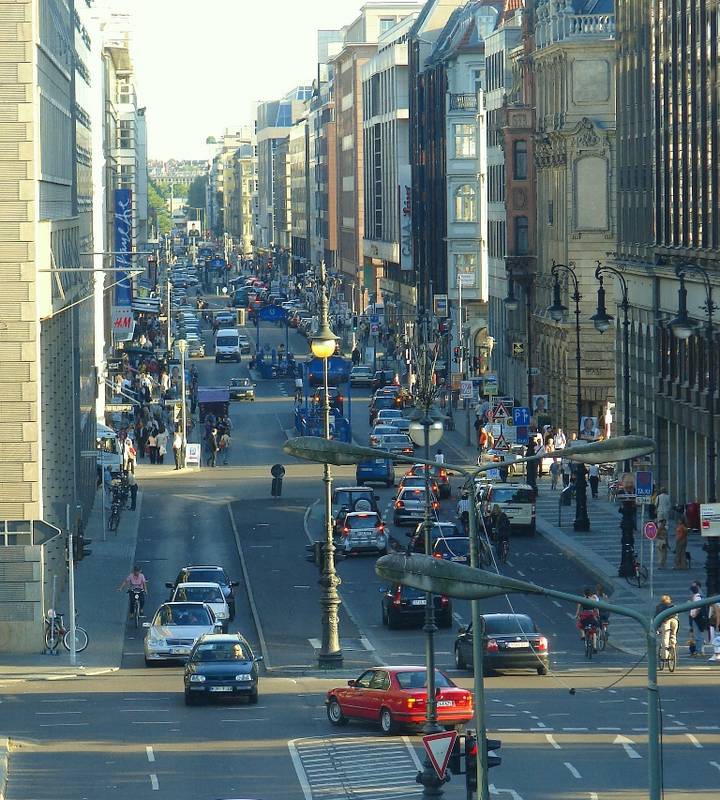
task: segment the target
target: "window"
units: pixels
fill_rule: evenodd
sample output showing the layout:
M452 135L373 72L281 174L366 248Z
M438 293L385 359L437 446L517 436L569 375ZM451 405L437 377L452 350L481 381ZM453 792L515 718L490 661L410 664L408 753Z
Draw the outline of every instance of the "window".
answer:
M478 259L478 254L475 252L468 252L464 253L456 253L454 256L455 270L456 274L455 279L455 286L461 285L463 289L476 287L476 274Z
M472 69L473 88L475 94L482 90L483 86L483 69Z
M476 155L476 133L475 126L470 124L454 124L453 128L455 147L455 158L474 158Z
M458 222L475 222L477 218L477 194L475 188L471 185L468 184L460 186L456 191L455 196L455 220Z
M516 255L526 255L529 250L528 225L528 217L524 216L518 216L515 220L515 247Z
M528 176L527 142L524 140L516 140L513 144L513 174L515 180L527 180Z
M385 32L391 28L395 25L396 21L395 17L387 17L379 19L379 30L381 34Z
M554 225L554 201L550 200L552 201L548 201L548 225Z

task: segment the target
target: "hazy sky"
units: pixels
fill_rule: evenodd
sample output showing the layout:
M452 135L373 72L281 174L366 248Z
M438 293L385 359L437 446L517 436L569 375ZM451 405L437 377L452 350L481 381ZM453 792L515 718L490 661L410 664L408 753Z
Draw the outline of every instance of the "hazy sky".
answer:
M207 158L206 138L210 135L218 136L226 129L253 122L256 101L278 98L297 84L311 83L315 73L318 29L337 29L350 22L357 16L363 0L134 0L129 3L134 13L133 55L137 76L140 104L147 107L149 158Z

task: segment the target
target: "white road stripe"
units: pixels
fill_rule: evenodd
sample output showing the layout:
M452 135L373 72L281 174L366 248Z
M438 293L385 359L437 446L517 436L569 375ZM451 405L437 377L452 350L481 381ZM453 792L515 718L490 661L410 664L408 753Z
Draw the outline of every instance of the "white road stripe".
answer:
M155 761L155 757L154 753L153 748L152 746L146 746L146 751L148 762L152 762L151 763Z
M554 738L554 736L550 734L545 734L546 739L551 746L555 749L560 750L558 749L562 749L561 747Z
M158 791L159 789L159 784L158 779L156 774L150 774L150 777L151 787L153 791Z
M578 770L569 762L564 762L564 766L566 767L573 777L577 779L581 779L581 776Z
M715 761L710 761L709 764L720 771L720 763Z
M696 748L701 749L703 748L703 746L700 742L693 734L687 733L685 735L689 740Z

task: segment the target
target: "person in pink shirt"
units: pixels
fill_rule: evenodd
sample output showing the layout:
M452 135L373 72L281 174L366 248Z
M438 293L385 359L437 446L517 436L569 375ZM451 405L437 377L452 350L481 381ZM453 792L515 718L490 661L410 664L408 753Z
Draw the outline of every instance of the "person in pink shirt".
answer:
M143 616L144 605L147 588L147 581L139 566L135 564L131 573L126 577L118 588L118 592L127 589L140 589L140 595L139 600L140 602L140 615ZM130 597L129 615L132 615L132 597Z

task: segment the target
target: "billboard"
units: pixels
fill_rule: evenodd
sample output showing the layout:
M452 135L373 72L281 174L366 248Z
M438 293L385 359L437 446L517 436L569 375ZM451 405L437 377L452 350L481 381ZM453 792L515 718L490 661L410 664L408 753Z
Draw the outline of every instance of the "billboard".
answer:
M402 271L413 270L412 208L411 175L411 169L409 165L398 166L399 217L400 243L400 266Z
M132 239L132 194L130 189L114 189L114 235L115 265L116 269L115 276L116 283L115 290L115 306L130 306L132 301L132 287L129 272L131 265Z

